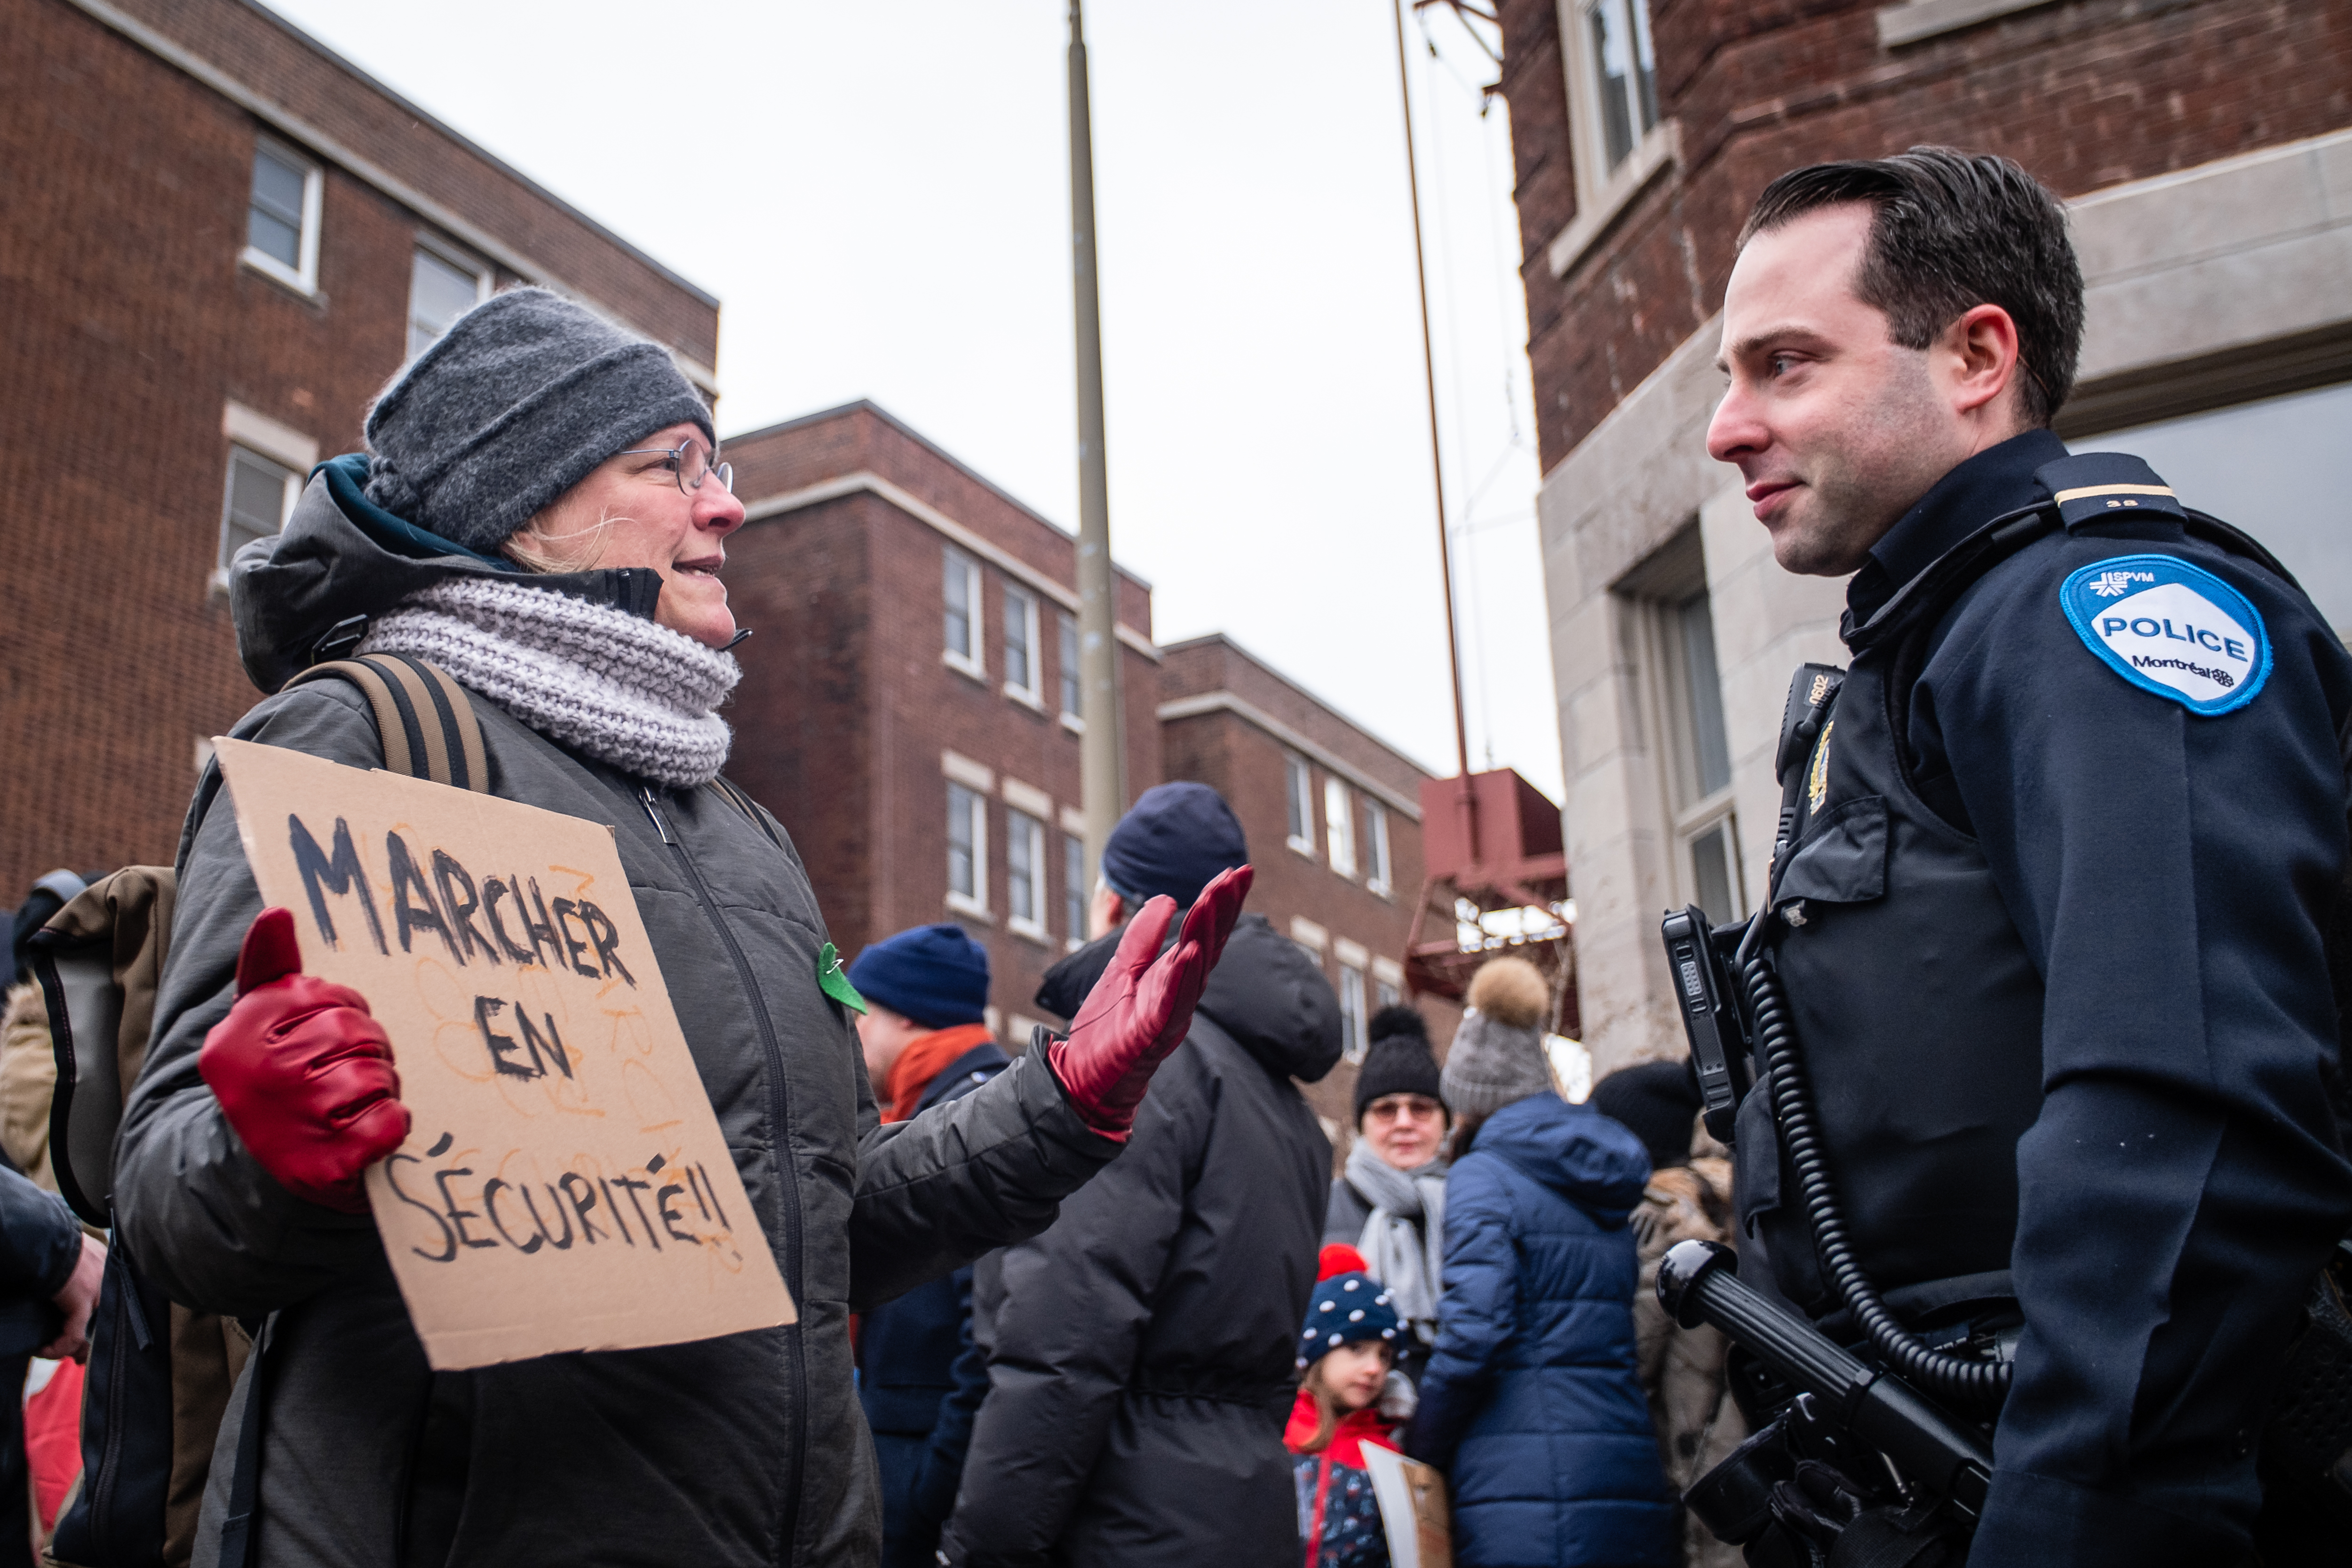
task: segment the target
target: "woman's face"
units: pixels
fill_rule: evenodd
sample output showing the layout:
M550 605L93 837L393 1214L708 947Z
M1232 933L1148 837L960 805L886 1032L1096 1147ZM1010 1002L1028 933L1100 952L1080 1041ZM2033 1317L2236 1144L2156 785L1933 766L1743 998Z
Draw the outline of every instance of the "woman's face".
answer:
M1392 1360L1393 1351L1387 1342L1375 1340L1348 1342L1328 1352L1319 1362L1319 1375L1324 1387L1337 1405L1350 1412L1369 1407L1378 1398Z
M580 549L583 568L652 568L663 580L656 621L711 647L724 647L737 629L719 573L725 561L724 541L746 521L743 505L710 472L692 492L680 491L674 466L663 454L690 442L706 448L704 458L716 464L700 428L689 421L667 427L632 444L633 450L608 458L532 522L529 530L543 552L559 557Z
M1400 1172L1418 1169L1434 1160L1446 1129L1446 1112L1439 1100L1420 1094L1398 1093L1381 1097L1367 1104L1360 1125L1363 1136L1381 1161Z

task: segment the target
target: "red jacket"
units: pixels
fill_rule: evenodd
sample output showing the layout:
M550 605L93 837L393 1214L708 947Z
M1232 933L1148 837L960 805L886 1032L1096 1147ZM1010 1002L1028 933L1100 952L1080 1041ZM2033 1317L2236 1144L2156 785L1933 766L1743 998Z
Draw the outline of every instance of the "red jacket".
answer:
M1340 1418L1326 1447L1313 1456L1302 1451L1320 1423L1314 1396L1302 1388L1285 1432L1285 1446L1295 1455L1306 1568L1323 1568L1327 1565L1387 1563L1388 1556L1376 1503L1371 1496L1362 1450L1366 1444L1395 1451L1392 1430L1373 1405ZM1354 1515L1354 1529L1343 1529L1343 1515Z

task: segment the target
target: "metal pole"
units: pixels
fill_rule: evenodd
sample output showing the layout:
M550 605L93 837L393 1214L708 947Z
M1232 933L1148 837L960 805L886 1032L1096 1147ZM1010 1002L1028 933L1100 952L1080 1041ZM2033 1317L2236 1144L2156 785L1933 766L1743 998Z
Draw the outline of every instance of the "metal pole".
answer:
M1089 866L1098 874L1102 851L1125 806L1118 646L1116 635L1116 584L1109 542L1105 431L1087 63L1080 0L1072 0L1069 7L1068 98L1080 483L1078 569L1083 796Z
M1457 747L1458 776L1466 781L1470 773L1454 603L1450 567L1450 538L1446 518L1428 293L1415 163L1411 96L1407 71L1403 0L1395 0L1394 14L1401 95L1403 107L1408 174L1420 304L1433 485L1439 531L1441 577L1444 592ZM1465 781L1462 798L1468 811L1469 791ZM1471 846L1474 858L1476 852L1474 826Z

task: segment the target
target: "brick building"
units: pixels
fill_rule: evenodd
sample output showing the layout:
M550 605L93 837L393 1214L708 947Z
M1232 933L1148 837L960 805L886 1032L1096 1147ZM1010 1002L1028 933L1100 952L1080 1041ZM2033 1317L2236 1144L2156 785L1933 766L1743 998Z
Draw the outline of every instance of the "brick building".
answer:
M848 954L898 929L957 920L990 951L996 1027L1016 1047L1045 1016L1033 999L1045 970L1081 941L1097 872L1082 845L1074 540L872 403L860 402L726 439L750 521L730 543L730 603L755 636L737 651L747 673L729 713L738 736L728 773L784 821L809 868L835 941ZM1419 767L1220 636L1155 647L1149 584L1121 571L1118 601L1128 801L1164 779L1197 779L1221 790L1241 816L1260 874L1250 905L1316 955L1342 998L1358 1049L1369 1011L1398 994L1412 895L1420 889ZM1353 1068L1346 1067L1313 1092L1319 1113L1344 1123Z
M1166 646L1158 712L1165 775L1207 783L1226 797L1243 824L1257 870L1250 905L1316 956L1340 996L1346 1049L1340 1068L1307 1093L1332 1130L1349 1126L1355 1068L1366 1043L1365 1022L1376 1008L1404 998L1403 954L1423 879L1420 788L1432 775L1367 731L1342 717L1221 634ZM1419 1000L1442 1051L1458 1020L1458 1008L1432 994Z
M705 392L713 391L718 302L247 0L0 0L0 165L7 169L0 253L0 488L16 612L0 619L0 731L10 742L0 780L0 902L12 902L42 870L170 860L194 777L195 749L257 699L237 664L218 571L237 542L277 529L311 462L358 447L366 402L399 365L456 313L499 286L523 279L554 287L666 343Z
M2057 427L2071 443L2141 453L2189 500L2247 527L2290 564L2341 632L2352 629L2352 543L2326 471L2352 412L2352 22L2347 0L1898 0L1753 5L1726 0L1505 0L1501 9L1543 477L1538 506L1568 791L1564 807L1586 1042L1601 1068L1684 1049L1655 931L1659 910L1694 901L1733 918L1761 892L1777 805L1769 762L1789 670L1806 658L1839 662L1843 583L1780 574L1731 470L1706 458L1703 432L1720 393L1717 317L1739 224L1762 184L1790 166L1937 142L2011 155L2068 200L2090 294L2080 383Z
M730 603L755 636L737 651L747 673L729 714L738 734L728 773L785 822L810 870L835 941L846 954L901 928L954 918L989 948L1000 1031L1013 1044L1024 1043L1043 972L1081 937L1095 869L1084 862L1076 637L1076 541L871 404L861 402L726 439L751 521L730 543ZM1118 597L1129 799L1162 777L1155 720L1161 653L1151 644L1150 586L1122 572Z

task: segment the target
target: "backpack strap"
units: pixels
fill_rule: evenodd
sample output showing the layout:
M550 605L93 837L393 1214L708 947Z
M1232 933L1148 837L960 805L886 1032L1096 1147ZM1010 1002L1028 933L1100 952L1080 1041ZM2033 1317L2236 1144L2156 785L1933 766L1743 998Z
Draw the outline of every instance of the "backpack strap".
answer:
M722 776L714 776L710 784L725 801L746 816L782 850L785 847L769 815L738 787Z
M439 668L412 656L378 654L314 665L287 682L289 688L323 679L341 679L359 688L371 702L383 744L387 770L482 793L488 793L487 761L479 724L464 688Z

